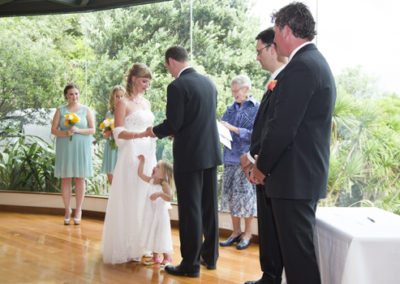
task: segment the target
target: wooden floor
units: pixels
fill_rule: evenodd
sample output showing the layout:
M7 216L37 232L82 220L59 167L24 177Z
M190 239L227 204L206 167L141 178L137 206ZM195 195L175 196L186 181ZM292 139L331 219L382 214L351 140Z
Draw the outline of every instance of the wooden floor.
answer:
M103 221L95 219L83 219L81 226L63 226L63 216L6 212L0 212L0 283L105 283L109 284L118 283L161 283L165 284L186 283L242 283L248 280L257 280L261 274L258 259L258 245L252 244L247 250L239 251L234 247L220 248L220 256L217 266L217 270L208 270L202 267L199 278L193 278L177 277L168 275L157 267L149 267L133 262L120 265L109 265L103 264L101 254L101 240L103 225ZM174 265L181 261L179 249L179 238L177 229L173 229L174 258Z

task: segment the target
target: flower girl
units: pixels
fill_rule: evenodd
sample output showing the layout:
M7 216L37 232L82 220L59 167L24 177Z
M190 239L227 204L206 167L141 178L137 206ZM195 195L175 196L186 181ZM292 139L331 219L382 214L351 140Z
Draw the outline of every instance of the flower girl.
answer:
M139 158L138 174L140 178L149 184L148 200L147 201L145 207L144 219L146 223L143 227L143 232L141 240L141 245L145 251L152 251L153 255L152 259L143 261L145 265L159 264L164 266L172 262L171 254L173 250L172 245L172 241L170 220L168 211L171 207L170 202L172 199L173 177L173 170L170 164L161 160L157 162L150 177L144 174L143 171L145 160L144 156L140 154Z

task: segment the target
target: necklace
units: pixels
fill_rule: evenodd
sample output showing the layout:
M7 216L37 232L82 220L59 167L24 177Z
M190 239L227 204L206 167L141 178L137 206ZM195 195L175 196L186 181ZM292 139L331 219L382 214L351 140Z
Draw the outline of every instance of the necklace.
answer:
M132 96L128 96L128 99L135 104L140 104L142 102L143 98L141 95L130 95Z

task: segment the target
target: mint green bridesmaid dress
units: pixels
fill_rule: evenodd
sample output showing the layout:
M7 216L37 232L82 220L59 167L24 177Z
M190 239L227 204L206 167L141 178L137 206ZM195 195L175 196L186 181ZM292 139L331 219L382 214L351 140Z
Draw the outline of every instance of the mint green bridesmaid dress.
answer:
M101 172L104 173L108 174L112 174L114 170L116 164L118 152L118 148L115 148L111 147L111 141L110 139L106 139L103 154L103 158ZM108 111L105 118L114 118L113 114L109 111Z
M75 133L72 137L56 137L56 149L55 172L55 177L63 178L74 177L86 178L93 176L92 151L92 143L93 139L92 135L84 135ZM79 128L88 128L88 122L86 118L88 107L84 105L80 105L79 109L74 113L80 117L80 121L75 126ZM60 121L59 130L68 130L68 127L64 123L64 115L69 112L66 106L60 107Z

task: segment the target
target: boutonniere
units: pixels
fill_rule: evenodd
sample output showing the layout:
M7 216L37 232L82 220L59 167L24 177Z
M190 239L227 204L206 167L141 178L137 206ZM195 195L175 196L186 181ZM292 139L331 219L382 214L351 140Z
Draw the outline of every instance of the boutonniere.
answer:
M277 80L271 80L267 85L267 90L272 92L274 89L277 83Z

